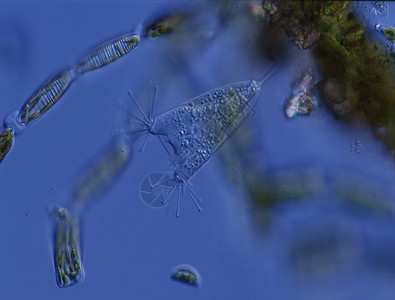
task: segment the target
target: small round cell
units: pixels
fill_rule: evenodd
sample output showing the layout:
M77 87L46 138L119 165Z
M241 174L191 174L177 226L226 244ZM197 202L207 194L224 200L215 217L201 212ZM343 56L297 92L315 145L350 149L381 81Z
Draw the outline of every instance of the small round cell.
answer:
M174 178L172 178L168 175L164 173L153 173L146 176L142 181L140 185L140 196L143 202L148 206L152 208L157 208L166 206L174 197L174 190L175 184Z
M190 265L186 264L182 264L173 268L171 272L171 279L186 284L196 287L198 287L201 285L202 281L199 273L195 268Z

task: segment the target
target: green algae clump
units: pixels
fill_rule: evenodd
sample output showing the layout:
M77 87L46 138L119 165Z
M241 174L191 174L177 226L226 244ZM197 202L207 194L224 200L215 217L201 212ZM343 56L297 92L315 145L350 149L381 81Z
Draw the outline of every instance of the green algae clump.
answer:
M324 79L316 85L321 92L324 102L337 118L347 120L366 121L375 133L384 140L389 151L395 156L395 90L393 60L388 52L382 49L369 40L362 25L357 19L350 5L350 1L269 1L263 1L262 7L267 10L270 16L270 29L278 32L281 28L293 44L303 51L311 48L316 65ZM389 27L383 30L384 36L391 41L394 36L394 31ZM314 32L313 38L308 34Z

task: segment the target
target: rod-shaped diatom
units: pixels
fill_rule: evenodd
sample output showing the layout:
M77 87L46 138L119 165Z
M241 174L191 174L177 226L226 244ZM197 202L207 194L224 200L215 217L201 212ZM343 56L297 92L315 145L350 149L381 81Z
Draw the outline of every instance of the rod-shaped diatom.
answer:
M21 109L17 118L20 123L24 125L27 125L39 118L43 115L58 101L68 88L75 78L75 74L72 70L68 70L58 75L46 83L27 101Z
M177 14L171 14L157 18L157 19L145 27L144 32L144 37L154 38L157 37L173 32L181 22L185 20L188 16L186 13L181 13Z
M76 185L75 192L76 206L79 205L78 210L83 208L96 199L115 181L124 169L132 157L132 149L125 143L121 141L116 141L110 145L110 147L100 155L84 173Z
M200 275L197 270L193 267L187 264L183 264L176 267L172 269L171 275L171 279L191 286L198 287L202 284Z
M0 135L0 163L2 162L6 155L7 155L13 144L14 138L14 133L12 129L10 128L6 128Z
M140 41L140 35L137 33L128 33L103 44L99 46L93 50L84 58L79 62L76 69L78 73L83 73L100 68L122 57L130 52L139 45Z
M78 216L73 216L67 208L57 208L52 213L55 219L54 242L54 264L57 284L61 288L73 285L82 281L84 277L84 273L81 260L80 247L79 224Z

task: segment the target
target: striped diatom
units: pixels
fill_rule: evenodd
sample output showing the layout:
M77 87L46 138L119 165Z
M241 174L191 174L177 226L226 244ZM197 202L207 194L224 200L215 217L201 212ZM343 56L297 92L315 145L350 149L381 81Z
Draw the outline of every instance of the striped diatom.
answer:
M10 128L6 128L0 135L0 163L2 162L6 155L7 155L13 144L14 138L14 133L12 129Z
M81 282L84 278L84 273L81 260L80 247L79 224L78 217L72 215L68 209L64 208L58 208L53 213L55 220L54 243L54 264L57 284L61 288L70 286Z
M73 81L75 77L73 70L69 70L57 75L46 83L26 102L20 111L18 116L18 120L22 125L27 125L39 118L47 112L61 97Z
M76 69L78 73L83 73L100 68L122 57L130 52L139 45L140 41L140 35L137 33L128 33L106 43L98 47L93 50L84 58L79 62Z

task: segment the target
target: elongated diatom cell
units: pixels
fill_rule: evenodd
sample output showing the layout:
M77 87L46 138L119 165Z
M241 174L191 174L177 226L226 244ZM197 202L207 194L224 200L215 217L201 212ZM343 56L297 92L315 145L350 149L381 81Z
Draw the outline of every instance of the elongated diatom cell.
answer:
M11 148L14 140L14 133L12 129L10 128L6 128L0 135L0 163L1 163Z
M174 162L176 169L176 173L186 180L195 174L212 156L215 152L231 135L235 130L239 128L244 120L253 110L250 104L260 89L259 84L253 80L251 81L239 82L210 91L194 99L171 110L157 116L151 129L151 133L161 136L171 145L174 152Z
M83 73L100 68L122 57L130 52L139 45L140 41L140 35L137 33L130 33L121 36L115 39L100 46L93 50L84 58L78 63L77 68L77 73Z
M68 70L56 76L49 81L34 94L24 105L20 111L18 116L18 120L21 124L26 125L39 118L46 113L48 109L52 107L60 98L71 84L75 77L73 70Z
M79 222L77 217L72 215L66 208L59 208L54 211L55 219L56 219L54 237L54 261L57 284L61 288L70 286L82 281L84 277L83 267L82 267L80 251Z
M78 203L84 206L96 198L107 188L111 185L111 184L120 174L129 161L132 155L132 151L130 147L122 143L114 143L111 147L100 156L84 174L81 179L76 185L75 194Z

